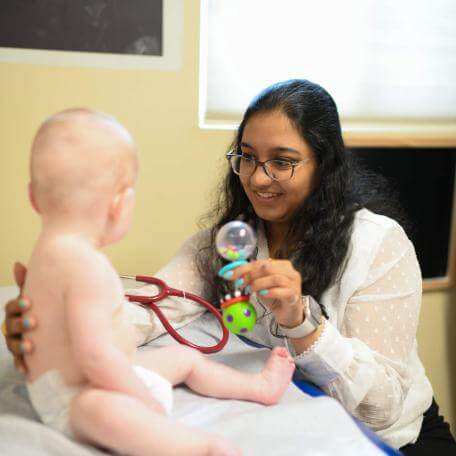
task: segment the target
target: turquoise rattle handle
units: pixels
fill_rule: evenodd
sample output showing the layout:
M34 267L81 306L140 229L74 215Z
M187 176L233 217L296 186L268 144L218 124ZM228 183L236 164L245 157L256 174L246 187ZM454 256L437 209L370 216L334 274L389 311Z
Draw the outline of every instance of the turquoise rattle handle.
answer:
M236 261L229 263L221 268L218 272L219 277L225 278L224 277L224 275L231 270L243 265L247 264L248 262L244 260L240 260Z

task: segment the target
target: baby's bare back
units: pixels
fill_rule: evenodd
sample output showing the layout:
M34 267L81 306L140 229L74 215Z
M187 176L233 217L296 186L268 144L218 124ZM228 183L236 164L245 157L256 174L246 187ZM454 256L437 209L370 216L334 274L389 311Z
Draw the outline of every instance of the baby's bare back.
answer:
M71 286L73 282L78 283L78 271L96 269L98 275L104 277L96 285L99 289L94 291L95 295L106 294L106 298L112 303L106 311L106 318L112 320L112 340L106 344L113 342L123 352L132 357L135 351L134 329L124 313L122 285L115 271L107 259L94 248L84 241L67 237L54 238L42 235L36 245L29 263L27 277L23 293L34 303L29 313L36 317L38 327L29 335L35 350L25 358L28 368L28 381L33 381L49 370L58 369L67 385L76 385L85 384L87 380L75 356L74 345L68 319L68 305L81 305L81 311L84 311L84 302L90 290L82 289L79 297L77 288ZM88 333L81 337L91 337Z

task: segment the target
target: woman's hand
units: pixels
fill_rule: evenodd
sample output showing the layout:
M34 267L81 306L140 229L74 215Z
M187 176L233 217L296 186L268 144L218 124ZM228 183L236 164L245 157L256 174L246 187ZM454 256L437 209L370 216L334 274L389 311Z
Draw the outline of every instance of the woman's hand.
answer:
M23 354L31 352L33 347L31 342L23 337L25 332L35 327L36 323L34 318L28 316L24 318L23 313L30 308L30 301L21 296L26 274L26 267L20 263L16 263L14 267L14 274L15 280L20 289L20 296L10 301L6 304L5 311L6 315L3 328L6 332L5 336L8 349L13 355L16 368L21 372L26 373L27 369L24 361Z
M255 261L235 269L232 276L227 278L235 281L236 287L241 288L249 286L251 293L256 292L258 299L272 311L277 322L282 326L291 328L297 326L303 322L304 318L304 305L301 298L301 274L295 270L292 264L289 260L277 260L269 259Z

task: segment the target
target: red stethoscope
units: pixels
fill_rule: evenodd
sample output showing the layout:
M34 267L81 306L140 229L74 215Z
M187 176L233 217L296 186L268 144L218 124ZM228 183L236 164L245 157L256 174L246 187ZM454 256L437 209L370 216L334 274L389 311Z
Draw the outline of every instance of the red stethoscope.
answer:
M125 294L126 298L131 302L135 302L146 305L155 313L169 334L177 341L182 344L196 349L203 353L216 353L223 349L227 342L229 334L227 329L223 323L223 318L219 311L212 305L200 297L191 293L169 287L163 280L154 277L144 276L130 276L120 275L121 278L152 284L158 287L158 293L154 295L143 296L139 295ZM222 338L215 346L199 346L181 336L171 325L157 305L155 303L172 296L188 299L198 303L207 309L216 316L222 329Z

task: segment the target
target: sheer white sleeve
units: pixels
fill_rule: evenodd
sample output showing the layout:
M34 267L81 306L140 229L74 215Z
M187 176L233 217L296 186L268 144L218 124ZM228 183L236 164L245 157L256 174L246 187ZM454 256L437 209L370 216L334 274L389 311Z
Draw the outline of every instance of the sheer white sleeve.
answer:
M410 383L410 374L407 369L408 361L414 346L421 302L422 283L420 270L413 246L401 228L396 226L390 228L385 235L364 282L348 301L340 331L327 321L319 340L309 349L296 357L296 363L307 378L319 386L331 396L339 400L348 410L375 430L385 429L399 418Z
M201 296L203 292L203 281L200 276L195 261L196 254L206 240L208 232L202 231L188 239L173 258L161 269L155 275L173 288L175 288ZM173 327L177 329L187 324L205 312L205 308L198 304L187 299L170 297L157 303L160 308ZM127 307L129 316L137 331L137 344L141 345L165 333L165 329L153 312L133 303L129 303ZM153 285L145 285L144 287L127 290L131 294L145 295L156 294L158 289Z

